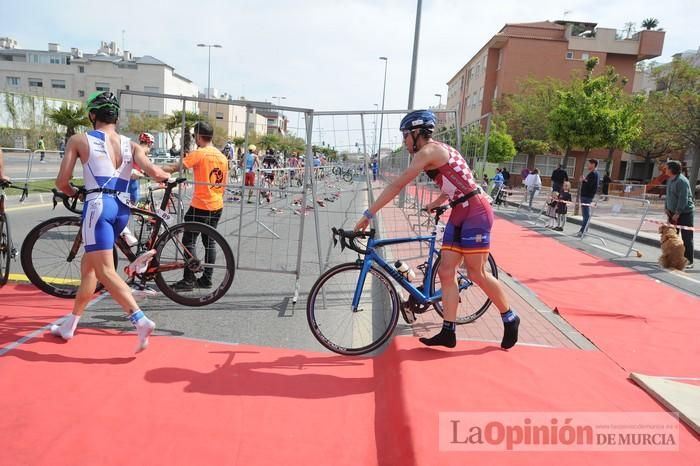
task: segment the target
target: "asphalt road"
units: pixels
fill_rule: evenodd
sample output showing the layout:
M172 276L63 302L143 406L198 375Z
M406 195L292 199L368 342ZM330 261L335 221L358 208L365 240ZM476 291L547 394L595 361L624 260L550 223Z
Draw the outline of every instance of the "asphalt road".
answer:
M158 325L158 333L206 340L290 348L322 350L309 331L305 313L305 295L319 275L319 248L324 262L331 264L354 260L356 256L332 247L330 239L330 226L347 227L353 225L367 205L365 193L345 192L335 202L325 201L325 208L315 203L321 222L321 248L317 247L313 211L306 216L295 214L300 208L292 204L301 194L274 195L271 204L264 202L256 213L255 204L243 203L243 222L240 221L241 203L237 201L227 201L222 219L217 230L226 237L235 254L238 250L239 224L242 224L240 250L234 283L226 296L214 304L203 308L190 308L178 305L163 296L137 298L141 306ZM15 199L9 198L7 207L15 246L19 251L23 239L32 228L42 221L57 216L72 215L60 205L53 211L47 195L43 203L39 194L31 194L29 200L21 207ZM109 296L92 306L81 322L82 326L132 330L120 309ZM301 296L296 306L292 301L295 290L295 277L292 273L296 267L302 216L305 222L304 231L301 279L299 285ZM351 185L322 185L318 198L326 197L340 189L360 189L365 185L361 179ZM19 259L11 265L11 273L22 273ZM261 272L250 269L265 269L271 272ZM127 264L122 260L119 270ZM185 197L185 207L189 204Z

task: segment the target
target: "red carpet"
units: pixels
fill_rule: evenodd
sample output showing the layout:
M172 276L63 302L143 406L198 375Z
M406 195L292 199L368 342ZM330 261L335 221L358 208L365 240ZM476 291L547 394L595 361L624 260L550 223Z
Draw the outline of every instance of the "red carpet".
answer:
M32 285L18 285L8 284L0 289L0 349L7 344L12 343L42 327L69 313L72 308L73 301L52 297L40 291Z
M557 241L499 218L494 228L493 253L499 266L537 294L549 307L558 309L562 316L626 370L652 375L669 376L700 377L700 338L697 333L700 328L700 299L683 293L632 270L592 256L562 244Z
M21 346L0 357L0 375L0 395L0 462L3 466L26 465L201 465L314 464L367 465L376 463L374 431L374 380L371 360L352 359L286 350L214 344L175 338L155 338L150 349L134 358L135 336L81 328L73 341L64 344L49 336Z
M390 396L403 406L395 409L404 413L386 435L401 439L393 444L394 450L386 453L384 464L447 465L532 465L582 466L605 465L655 466L664 465L685 466L698 465L700 457L700 442L690 430L680 425L680 450L672 452L616 451L583 452L579 451L504 452L464 451L452 452L440 451L438 447L438 417L440 412L464 412L476 414L483 412L570 412L574 411L627 413L632 412L665 412L663 408L625 378L624 372L603 354L595 351L525 347L517 347L507 352L492 345L474 342L459 342L457 348L447 351L433 350L422 347L412 338L395 338L395 346L377 360L377 374L382 373L390 381L400 377L403 392ZM405 451L408 444L413 445L411 456Z

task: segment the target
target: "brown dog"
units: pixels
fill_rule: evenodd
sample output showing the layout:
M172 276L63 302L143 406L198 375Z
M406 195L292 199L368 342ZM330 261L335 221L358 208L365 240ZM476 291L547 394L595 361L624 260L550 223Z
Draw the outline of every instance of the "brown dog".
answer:
M662 254L659 260L659 262L663 268L671 269L684 270L687 263L687 259L684 256L685 249L684 244L677 232L676 228L663 225L659 227L659 232L661 235L661 246Z

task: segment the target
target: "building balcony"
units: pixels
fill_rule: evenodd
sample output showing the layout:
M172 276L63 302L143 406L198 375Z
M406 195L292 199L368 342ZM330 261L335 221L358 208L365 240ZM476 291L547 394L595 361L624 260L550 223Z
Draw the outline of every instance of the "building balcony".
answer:
M631 55L636 56L638 60L642 60L656 57L662 54L665 32L663 31L641 31L630 38L619 39L615 29L605 28L597 28L591 37L569 36L569 50L575 50L613 54Z

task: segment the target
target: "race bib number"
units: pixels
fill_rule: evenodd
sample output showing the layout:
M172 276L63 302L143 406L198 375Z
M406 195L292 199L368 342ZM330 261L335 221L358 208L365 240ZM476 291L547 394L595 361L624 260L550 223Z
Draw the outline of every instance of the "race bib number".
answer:
M173 216L169 213L159 208L157 209L156 210L156 214L164 221L169 225L170 225L175 221L175 217Z

